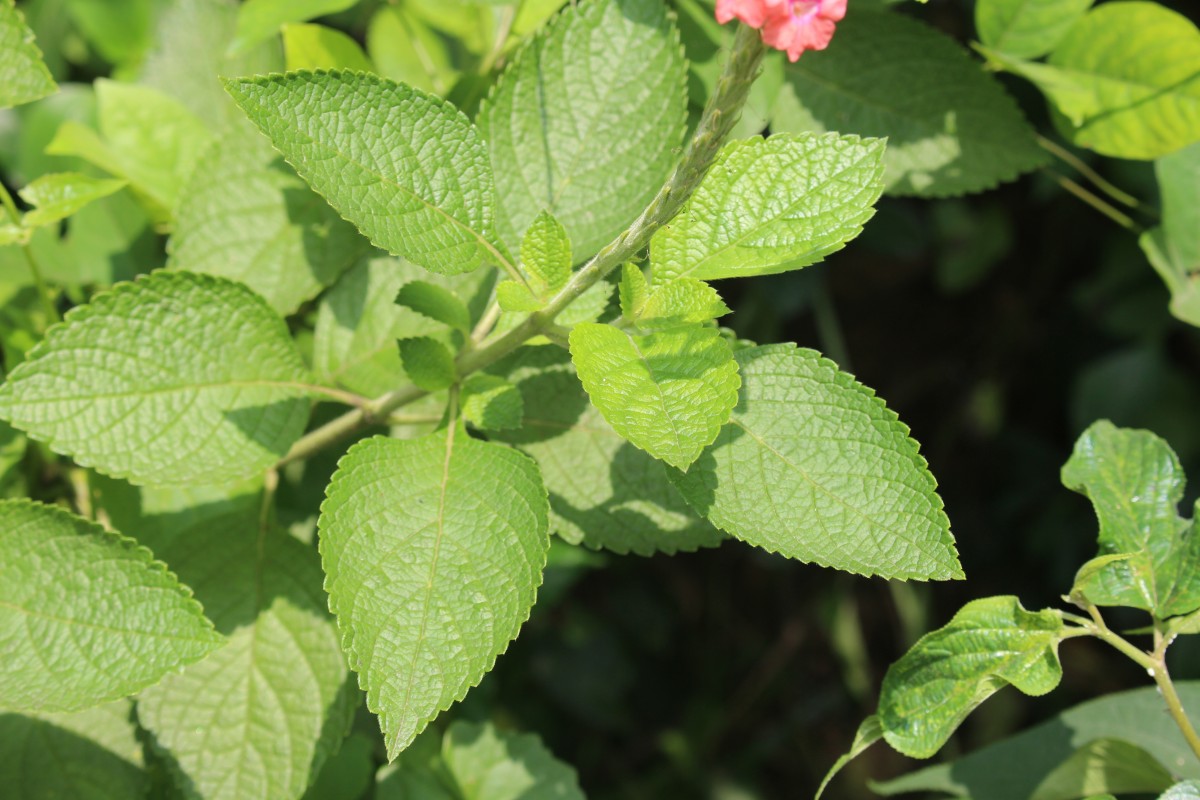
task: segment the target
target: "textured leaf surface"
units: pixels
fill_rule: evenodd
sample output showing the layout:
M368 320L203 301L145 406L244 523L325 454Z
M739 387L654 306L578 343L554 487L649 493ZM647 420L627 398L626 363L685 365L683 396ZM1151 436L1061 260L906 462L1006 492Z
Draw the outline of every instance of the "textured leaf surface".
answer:
M177 100L154 89L98 79L95 84L98 108L99 134L77 123L67 122L47 148L47 152L60 155L77 155L106 171L127 180L146 200L160 222L169 220L186 182L201 155L213 138L204 123Z
M218 630L230 637L225 647L141 694L138 704L138 720L151 733L154 745L164 753L183 796L211 800L247 798L298 799L347 731L357 698L321 586L322 578L318 557L312 548L281 532L259 533L254 522L221 526L215 519L162 546L162 554L192 586Z
M0 108L6 108L34 101L55 92L57 87L42 58L42 54L34 40L34 35L25 22L23 16L15 7L13 0L0 0L0 51L3 55L0 65Z
M246 0L239 9L234 40L230 45L230 51L236 53L277 34L282 26L288 23L295 23L342 11L354 5L357 0Z
M971 711L1001 687L1012 684L1027 695L1043 695L1057 686L1063 674L1056 650L1064 626L1059 612L1052 610L1029 612L1022 608L1016 597L1004 596L976 600L964 606L947 625L922 637L909 651L890 667L882 683L878 712L886 741L901 753L922 759L934 755Z
M242 282L261 295L281 314L290 314L321 291L369 250L369 244L285 164L265 138L236 125L209 148L198 164L183 192L169 246L171 267L221 276Z
M516 250L526 229L543 210L548 210L566 227L576 263L600 249L632 222L662 185L674 163L685 125L685 62L677 35L663 3L653 0L585 0L558 15L544 32L531 38L516 55L480 111L479 123L489 146L501 205L496 224L505 243Z
M693 507L721 529L746 542L786 556L861 574L910 579L949 579L963 576L934 480L907 429L875 394L815 352L785 344L740 350L737 354L743 385L737 408L717 439L686 473L671 473L675 484Z
M404 754L401 760L380 770L376 793L377 800L584 800L574 768L554 757L537 735L500 731L490 723L480 724L456 721L447 730L440 743L429 741Z
M362 261L347 272L321 300L314 335L314 369L322 382L374 397L396 388L406 381L396 339L419 335L450 338L443 325L393 302L401 287L414 279L424 279L450 290L474 308L486 302L491 280L484 271L453 277L435 276L411 263L394 258L376 257Z
M0 501L0 648L6 655L0 663L0 707L19 710L75 711L135 693L171 671L202 658L224 643L189 592L150 552L130 540L58 508L22 500Z
M347 69L371 72L376 71L358 43L350 36L337 29L315 24L288 24L283 27L283 40L287 70Z
M1093 0L980 0L975 7L975 21L980 39L984 45L1019 58L1035 58L1047 55L1067 34L1073 25L1078 22L1092 5Z
M125 185L124 181L99 179L76 173L55 173L42 176L30 183L20 191L21 199L35 207L23 216L23 224L27 227L50 225L72 215L94 201L110 195L119 190Z
M378 246L439 274L455 274L506 261L496 246L493 219L494 186L487 153L477 130L459 110L433 95L365 73L317 71L227 80L227 91L307 182Z
M620 552L647 555L659 552L691 551L721 543L723 535L693 512L668 479L664 464L624 440L589 402L567 355L557 348L535 347L522 349L514 358L495 367L516 384L524 399L525 414L521 430L496 434L492 437L514 444L537 460L550 496L552 530L567 542Z
M148 796L148 779L143 769L141 744L136 739L130 700L123 699L74 713L0 713L0 775L4 778L6 795L16 798L86 798L90 800L126 800Z
M1159 800L1200 800L1200 781L1193 780L1181 782L1172 787L1166 792L1160 796Z
M950 38L904 15L858 10L838 25L837 35L825 51L807 53L804 58L785 67L785 83L776 106L772 129L779 131L833 131L886 138L885 179L888 193L941 197L990 189L1046 162L1031 128L1002 86Z
M1200 606L1200 538L1193 523L1179 518L1177 510L1184 493L1184 476L1179 460L1166 442L1149 431L1119 429L1107 421L1096 422L1077 441L1072 456L1061 472L1065 486L1086 495L1095 507L1099 522L1100 556L1133 554L1132 558L1110 560L1088 579L1087 598L1098 605L1126 605L1146 609L1160 618L1191 612Z
M872 787L879 793L889 795L911 792L933 791L974 800L1007 800L1030 797L1066 758L1092 742L1104 739L1120 739L1143 750L1180 777L1200 779L1200 763L1191 752L1175 724L1165 712L1162 699L1153 686L1109 695L1074 707L1030 729L953 761L929 767ZM1200 683L1181 682L1176 684L1185 708L1193 720L1200 709Z
M525 232L520 245L521 261L525 271L535 279L535 286L543 297L562 288L571 276L573 259L570 239L565 229L559 221L547 211L543 211L533 221Z
M376 437L355 445L341 461L327 492L320 521L320 546L330 599L351 665L367 693L367 706L379 716L390 759L410 744L426 724L478 683L513 639L532 608L549 548L546 492L534 462L513 449L469 438L461 428L455 427L410 442Z
M639 311L633 318L638 326L645 329L665 329L708 322L730 313L730 309L726 306L715 289L702 281L688 278L679 278L657 286L648 292Z
M768 274L806 266L837 250L861 231L882 191L884 142L851 136L799 134L740 140L728 144L679 215L655 234L651 247L651 266L656 279L687 277L704 280Z
M731 349L715 327L680 327L647 335L634 335L605 324L583 323L575 326L570 335L570 350L577 372L592 402L616 432L636 446L674 466L686 469L715 438L737 401L740 382Z
M1154 160L1200 139L1200 30L1184 16L1153 2L1109 2L1092 9L1053 51L1047 65L990 53L1004 67L1036 83L1059 113L1059 126L1074 143L1112 157Z
M69 313L64 324L54 327L0 388L0 416L54 449L102 472L144 484L220 483L259 473L280 457L301 433L308 415L308 374L282 320L262 300L241 285L211 277L180 272L159 272L133 283L122 284Z

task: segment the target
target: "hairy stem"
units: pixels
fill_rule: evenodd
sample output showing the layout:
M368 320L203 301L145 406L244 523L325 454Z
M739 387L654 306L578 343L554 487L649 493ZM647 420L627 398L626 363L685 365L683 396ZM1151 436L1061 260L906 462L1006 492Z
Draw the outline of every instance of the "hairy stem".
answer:
M464 377L496 362L535 336L552 331L555 317L593 285L647 246L654 233L675 216L699 185L739 118L753 81L757 78L765 49L757 30L739 24L729 55L700 121L677 166L662 188L637 219L627 229L580 268L543 309L532 313L517 326L475 347L465 347L456 360L458 375ZM383 421L395 410L427 395L423 390L409 384L339 417L302 437L276 465L276 469L294 461L303 459L372 424Z
M1182 733L1189 746L1198 759L1200 759L1200 736L1185 713L1180 699L1168 672L1165 662L1161 657L1156 660L1156 665L1151 672L1171 716Z

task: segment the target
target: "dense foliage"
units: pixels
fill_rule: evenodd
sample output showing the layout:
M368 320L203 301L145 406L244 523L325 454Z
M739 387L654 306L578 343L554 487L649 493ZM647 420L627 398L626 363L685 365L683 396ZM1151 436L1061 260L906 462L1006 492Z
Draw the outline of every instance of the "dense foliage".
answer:
M1058 717L958 760L871 785L874 791L1049 800L1112 796L1200 797L1200 693L1189 635L1200 632L1200 535L1179 506L1200 448L1196 271L1200 262L1200 29L1183 13L1150 1L978 0L972 22L957 5L903 8L868 0L540 0L246 0L0 0L0 521L0 777L13 796L265 798L771 797L822 792L835 774L843 796L865 792L860 762L892 777L905 768L874 741L917 759L939 754L962 725L987 742L1019 725L1018 691L973 710L1001 688L1064 698L1030 718ZM1053 484L1060 481L1092 502L1094 518ZM1158 685L1070 705L1147 679ZM1074 661L1095 672L1072 683Z

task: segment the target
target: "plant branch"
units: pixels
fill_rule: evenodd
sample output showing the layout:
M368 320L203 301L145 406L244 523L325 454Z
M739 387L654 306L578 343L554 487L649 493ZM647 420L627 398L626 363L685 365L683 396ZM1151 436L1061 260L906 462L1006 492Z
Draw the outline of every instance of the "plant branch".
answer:
M1036 138L1039 146L1076 170L1100 190L1116 201L1128 207L1136 209L1148 214L1154 214L1153 210L1148 207L1132 195L1122 190L1104 178L1087 164L1072 153L1052 140L1037 134Z
M1151 672L1170 714L1196 757L1200 760L1200 737L1186 714L1181 701L1169 674L1164 660L1159 658Z
M645 248L655 232L674 217L698 187L739 118L753 81L757 78L765 49L757 30L739 23L729 55L700 121L677 166L662 188L637 219L627 229L590 259L542 309L532 313L517 326L474 348L463 348L456 360L457 373L461 378L489 366L513 351L533 337L551 331L555 317L588 289ZM293 461L302 459L372 424L384 421L391 412L429 394L409 384L343 415L302 437L276 465L277 469ZM475 330L480 333L488 316L495 312L490 312Z
M59 322L61 318L50 297L40 269L29 243L21 243L21 248L31 274L35 289L38 294L49 324ZM0 203L14 224L20 226L22 218L11 195L0 180Z
M1144 232L1144 228L1138 224L1134 220L1076 182L1051 169L1045 170L1060 186L1073 195L1126 229L1136 233Z

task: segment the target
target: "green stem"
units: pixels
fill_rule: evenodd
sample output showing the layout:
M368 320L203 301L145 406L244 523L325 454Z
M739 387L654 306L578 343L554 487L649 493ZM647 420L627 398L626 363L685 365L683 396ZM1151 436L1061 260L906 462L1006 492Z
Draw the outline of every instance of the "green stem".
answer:
M697 128L675 170L655 197L629 228L587 262L541 310L532 313L520 324L476 348L465 347L456 358L457 374L463 377L491 365L535 336L543 334L550 328L556 316L593 285L647 246L654 233L673 218L699 185L739 118L753 82L757 77L765 49L757 30L740 24L727 60ZM424 390L408 385L389 393L322 426L302 437L276 465L276 469L294 461L304 459L365 427L385 420L395 410L427 395Z
M825 274L821 273L816 276L816 287L813 298L813 311L819 339L827 357L831 359L844 371L849 372L853 371L847 345Z
M1154 213L1135 197L1115 186L1104 178L1087 164L1072 153L1052 140L1037 134L1036 138L1039 146L1076 170L1100 190L1116 201L1128 207L1140 210L1146 213Z
M48 290L30 245L26 243L21 245L22 250L46 316L49 323L54 323L60 321L61 317L50 298ZM20 225L22 217L16 206L13 198L0 180L0 203L15 225Z
M1200 737L1187 716L1169 674L1164 660L1159 659L1151 672L1171 716L1182 733L1189 746L1198 759L1200 759Z
M1128 230L1139 234L1145 230L1131 218L1076 182L1048 168L1046 172L1064 189L1093 208Z

